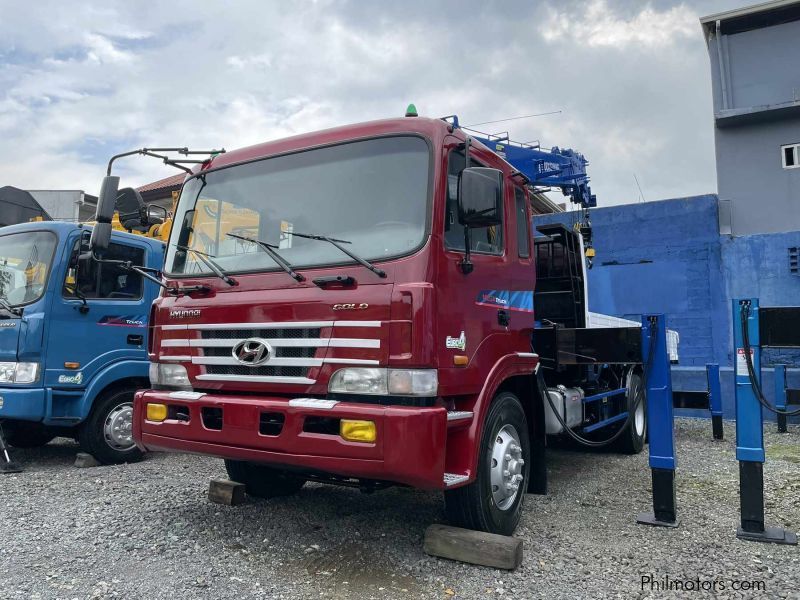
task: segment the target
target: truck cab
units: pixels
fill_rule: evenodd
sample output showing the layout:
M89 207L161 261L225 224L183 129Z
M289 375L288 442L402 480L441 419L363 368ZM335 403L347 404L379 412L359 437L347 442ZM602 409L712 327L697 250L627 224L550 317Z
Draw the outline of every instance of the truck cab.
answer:
M142 450L188 451L224 457L231 479L245 483L249 494L267 497L293 493L310 479L370 489L396 484L444 491L449 518L458 525L500 533L514 532L526 490L542 489L545 410L537 378L540 357L533 351L535 268L531 211L525 177L495 152L449 122L414 115L317 132L228 152L203 164L183 185L165 261L164 282L174 293L164 293L154 302L150 335L151 389L137 393L134 409L134 438Z
M77 437L83 449L105 464L135 459L140 455L131 438L132 403L134 390L147 384L148 364L146 349L148 311L159 287L138 275L108 264L99 264L88 251L90 227L61 222L36 222L0 228L0 419L5 435L13 447L42 446L55 436ZM114 232L108 256L160 269L163 259L163 242L121 232Z

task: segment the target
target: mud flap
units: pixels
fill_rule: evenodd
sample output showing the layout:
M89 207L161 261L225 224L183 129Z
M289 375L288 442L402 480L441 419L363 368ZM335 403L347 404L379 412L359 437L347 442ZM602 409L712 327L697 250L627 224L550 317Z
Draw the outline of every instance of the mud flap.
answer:
M532 413L534 417L530 426L531 458L531 466L527 492L531 494L547 495L546 445L546 430L545 425L544 398L542 394L546 392L546 385L540 368L536 372L530 379L530 397L532 401Z

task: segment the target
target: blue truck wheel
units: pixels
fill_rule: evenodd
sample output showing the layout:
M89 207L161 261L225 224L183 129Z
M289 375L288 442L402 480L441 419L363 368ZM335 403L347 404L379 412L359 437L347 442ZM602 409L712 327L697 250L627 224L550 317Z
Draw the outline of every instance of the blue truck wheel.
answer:
M132 438L132 421L133 399L136 387L127 387L109 390L96 399L89 418L80 427L78 440L83 450L91 454L102 464L117 464L125 462L135 462L141 458L142 453L135 445Z

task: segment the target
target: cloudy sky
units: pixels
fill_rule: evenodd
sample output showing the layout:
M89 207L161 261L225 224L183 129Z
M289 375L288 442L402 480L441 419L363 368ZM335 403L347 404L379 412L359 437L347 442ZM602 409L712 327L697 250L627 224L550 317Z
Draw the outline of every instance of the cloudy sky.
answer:
M109 155L142 146L236 147L350 122L401 115L410 101L427 117L457 113L465 124L556 110L559 114L480 127L493 131L509 130L513 139L574 148L588 156L592 185L601 206L639 201L635 173L647 201L716 191L708 59L698 17L747 4L747 0L704 0L692 2L617 0L437 1L425 0L382 1L234 2L62 2L0 0L0 134L5 154L0 166L0 184L30 189L83 189L96 194ZM126 185L139 185L177 172L151 159L131 158L120 171Z

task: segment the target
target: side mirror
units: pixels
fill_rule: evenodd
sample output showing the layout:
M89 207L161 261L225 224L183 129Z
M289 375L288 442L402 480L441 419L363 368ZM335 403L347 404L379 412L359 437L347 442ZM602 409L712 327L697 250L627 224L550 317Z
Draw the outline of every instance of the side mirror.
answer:
M117 193L119 182L119 177L109 175L104 178L98 198L95 220L99 223L111 223L113 218L116 206Z
M498 225L502 223L502 212L503 208L502 195L502 172L496 169L477 167L469 167L462 171L459 178L458 187L459 222L466 227L473 228L484 228Z
M148 205L144 210L144 219L148 225L162 224L167 218L167 210L163 207L156 205Z
M97 208L95 217L96 223L93 228L90 240L90 247L92 251L103 251L107 249L110 243L112 227L111 224L115 209L117 193L119 182L119 177L109 175L104 178L98 198Z

